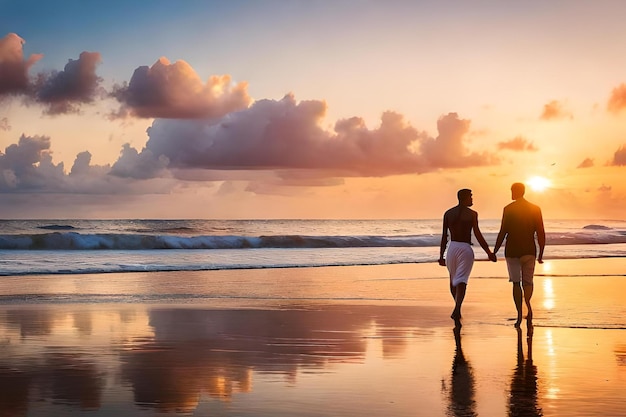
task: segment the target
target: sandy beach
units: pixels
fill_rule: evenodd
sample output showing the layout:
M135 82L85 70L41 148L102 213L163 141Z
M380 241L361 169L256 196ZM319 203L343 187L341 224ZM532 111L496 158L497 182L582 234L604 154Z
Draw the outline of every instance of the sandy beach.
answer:
M623 393L626 382L626 309L623 304L626 282L623 257L579 260L550 260L537 268L534 299L534 327L513 328L515 314L504 262L475 264L463 310L463 327L456 333L449 317L452 307L445 269L433 263L359 267L336 267L222 271L2 277L0 285L0 416L91 415L349 416L359 415L376 416L613 416L626 415Z

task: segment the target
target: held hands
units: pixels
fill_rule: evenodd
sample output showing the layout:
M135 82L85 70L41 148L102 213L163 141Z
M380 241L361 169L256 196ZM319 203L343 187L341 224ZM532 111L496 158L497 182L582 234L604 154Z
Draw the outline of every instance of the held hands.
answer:
M439 258L438 262L440 266L446 266L446 263L444 258Z
M497 262L497 255L495 253L491 252L489 252L488 255L489 260L493 262Z

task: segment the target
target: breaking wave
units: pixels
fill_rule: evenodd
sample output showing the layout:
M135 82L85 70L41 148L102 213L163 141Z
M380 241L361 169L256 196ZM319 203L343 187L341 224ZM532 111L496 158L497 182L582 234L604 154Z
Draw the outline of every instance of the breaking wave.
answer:
M222 236L208 235L191 236L176 234L170 234L87 233L83 234L76 231L56 231L51 233L31 234L8 234L0 235L0 250L150 250L173 249L204 249L295 248L344 248L387 247L435 247L440 245L440 236L432 234L397 236L381 236L375 235L349 236L274 235L246 236L226 235ZM570 245L626 243L626 231L593 228L577 231L547 234L547 245ZM483 233L489 242L495 241L495 233Z

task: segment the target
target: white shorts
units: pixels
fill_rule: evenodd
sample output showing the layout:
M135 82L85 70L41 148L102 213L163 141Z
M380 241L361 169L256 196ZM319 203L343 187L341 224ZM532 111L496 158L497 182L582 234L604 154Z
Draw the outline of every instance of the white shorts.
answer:
M470 244L464 242L450 241L446 256L446 265L450 275L451 285L454 287L461 283L466 283L467 285L474 261L474 252Z
M536 257L532 255L525 255L519 258L513 258L505 257L509 276L509 282L517 283L522 282L522 285L533 285L533 281Z

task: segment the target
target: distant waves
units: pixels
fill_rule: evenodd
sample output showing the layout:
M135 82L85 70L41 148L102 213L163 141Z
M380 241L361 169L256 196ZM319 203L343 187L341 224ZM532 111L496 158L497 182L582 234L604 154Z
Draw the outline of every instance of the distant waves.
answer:
M440 238L430 235L401 237L397 236L312 236L290 235L264 236L253 237L243 236L181 236L166 234L83 234L75 232L13 235L0 235L0 250L145 250L168 249L237 249L260 248L347 248L370 247L423 247L438 246Z
M296 248L328 248L439 247L441 236L432 234L399 236L355 235L330 236L288 235L239 236L233 235L218 236L214 235L195 236L171 234L93 233L80 233L76 231L48 233L8 234L0 235L0 250L118 250L211 249ZM589 228L584 230L550 233L547 234L547 245L585 245L626 243L626 231L598 228ZM483 233L491 245L495 239L495 233ZM56 225L48 227L58 229L64 228L75 229L71 226Z

